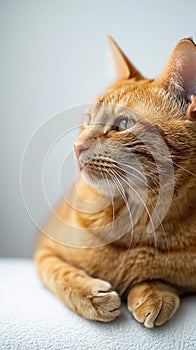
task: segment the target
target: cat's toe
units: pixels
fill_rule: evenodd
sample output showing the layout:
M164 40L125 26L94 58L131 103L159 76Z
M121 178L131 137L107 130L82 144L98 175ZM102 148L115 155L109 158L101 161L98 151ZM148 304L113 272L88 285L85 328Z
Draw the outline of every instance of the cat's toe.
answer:
M92 308L91 310L93 319L96 320L104 322L109 322L113 320L117 317L119 316L120 312L121 301L119 296L118 296L117 292L113 291L112 292L112 288L111 284L105 281L98 279L95 279L91 280L91 295L89 295L89 297L91 301Z
M180 302L180 300L178 296L173 294L170 294L170 296L168 292L168 295L163 296L162 301L162 306L160 312L155 321L155 326L159 326L163 324L168 320L172 318L179 306Z
M95 296L93 297L92 302L98 316L99 321L108 322L113 320L120 315L120 307L121 303L120 299L118 295L115 291L112 291L108 292L100 292Z
M163 324L167 321L173 316L177 309L179 305L179 297L173 293L160 291L153 291L148 294L140 297L137 301L131 302L131 294L130 296L128 306L129 309L132 313L136 320L144 324L148 328L152 328L155 326L159 326Z

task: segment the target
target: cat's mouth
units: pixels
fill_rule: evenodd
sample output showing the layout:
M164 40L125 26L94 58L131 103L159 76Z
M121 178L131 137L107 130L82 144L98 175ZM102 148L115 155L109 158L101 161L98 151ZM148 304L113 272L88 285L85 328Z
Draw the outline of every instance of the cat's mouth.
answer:
M115 182L116 178L121 179L125 178L126 175L124 170L119 166L117 162L111 161L113 162L109 162L103 159L92 159L91 161L82 163L78 161L79 170L83 178L89 183L94 186L98 184L105 183L110 183L110 184Z
M98 164L94 163L84 163L84 164L79 166L80 171L83 176L90 177L92 181L94 178L95 180L100 179L100 180L105 177L106 177L108 180L110 176L109 171L106 167L102 167Z

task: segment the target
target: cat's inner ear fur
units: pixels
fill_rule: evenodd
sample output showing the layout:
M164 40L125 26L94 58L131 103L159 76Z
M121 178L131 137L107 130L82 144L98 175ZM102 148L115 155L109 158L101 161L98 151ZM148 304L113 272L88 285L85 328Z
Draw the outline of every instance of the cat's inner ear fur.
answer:
M172 52L165 66L159 76L155 79L154 84L161 86L174 96L175 98L179 98L188 102L193 103L193 98L190 96L196 96L196 46L192 39L188 38L189 39L183 39L177 43Z
M187 113L187 117L189 120L196 121L196 96L192 95L191 98L191 103L188 108Z
M112 78L113 81L118 81L118 80L135 78L136 80L143 79L143 77L141 74L133 65L117 44L112 37L108 37L108 40L113 61L114 65L114 69L115 71Z

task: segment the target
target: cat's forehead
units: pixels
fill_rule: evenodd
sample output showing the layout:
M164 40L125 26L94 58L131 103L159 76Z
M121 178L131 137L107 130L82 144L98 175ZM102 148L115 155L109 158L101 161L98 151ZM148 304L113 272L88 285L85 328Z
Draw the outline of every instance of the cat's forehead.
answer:
M120 103L116 103L115 101L108 102L102 101L104 102L99 102L91 103L88 108L87 114L89 114L94 121L99 122L103 122L109 119L112 119L117 117L121 115L130 114L131 112L130 108L126 107L126 105L125 101L121 101Z
M93 120L99 121L103 121L109 118L115 117L126 114L130 116L137 114L141 117L148 116L148 114L152 114L153 110L156 109L156 105L160 110L161 102L159 98L158 99L159 92L154 93L149 87L149 83L139 82L128 82L130 83L115 85L113 86L107 91L102 95L97 98L94 102L89 105L88 112Z
M127 84L125 94L125 86L122 92L119 88L111 90L98 98L92 103L89 106L88 112L93 120L97 122L104 122L109 120L113 121L117 117L126 115L135 119L142 120L154 123L158 122L163 123L167 120L177 116L180 118L184 112L181 106L180 109L175 99L171 98L165 90L165 89L154 87L151 83L151 81L146 81L142 83L135 84L134 87Z

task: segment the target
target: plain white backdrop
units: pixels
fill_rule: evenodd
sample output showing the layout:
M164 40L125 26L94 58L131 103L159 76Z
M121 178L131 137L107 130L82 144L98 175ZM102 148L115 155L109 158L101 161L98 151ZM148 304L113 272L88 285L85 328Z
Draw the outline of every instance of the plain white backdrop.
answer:
M177 41L184 37L191 36L196 39L196 27L195 22L196 4L195 0L134 1L88 0L79 1L55 0L16 0L0 0L0 67L1 101L0 105L1 113L1 135L0 140L1 162L1 207L0 256L31 256L36 238L36 229L26 212L22 200L20 189L20 165L25 146L35 129L52 115L63 109L88 103L98 94L104 91L108 84L106 68L107 35L112 35L124 50L133 62L145 76L152 78L160 71ZM82 116L78 115L77 124Z

